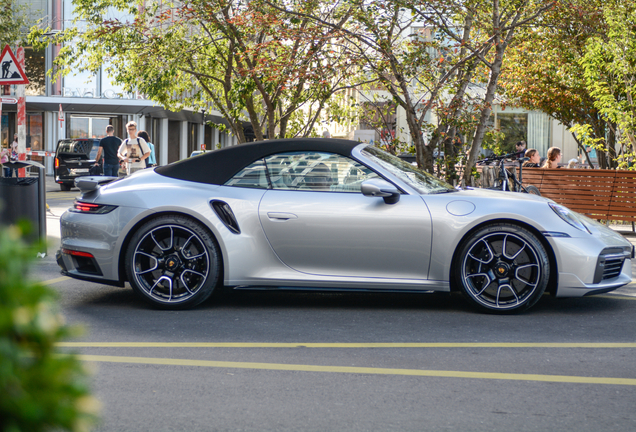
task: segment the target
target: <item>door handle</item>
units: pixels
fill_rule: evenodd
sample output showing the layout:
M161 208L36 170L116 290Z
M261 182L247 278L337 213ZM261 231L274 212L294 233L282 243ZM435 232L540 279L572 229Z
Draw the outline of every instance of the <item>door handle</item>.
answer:
M292 213L272 212L268 212L267 214L269 219L271 220L280 221L286 221L292 219L296 219L299 217L298 216Z

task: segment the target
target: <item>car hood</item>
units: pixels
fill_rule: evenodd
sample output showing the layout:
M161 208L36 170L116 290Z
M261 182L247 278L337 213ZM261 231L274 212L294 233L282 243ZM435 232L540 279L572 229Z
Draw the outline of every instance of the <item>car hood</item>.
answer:
M467 188L465 189L456 189L457 192L452 192L448 194L455 198L464 198L468 199L477 197L482 198L489 198L516 201L554 202L554 201L544 197L526 193L506 192L497 190L476 188Z

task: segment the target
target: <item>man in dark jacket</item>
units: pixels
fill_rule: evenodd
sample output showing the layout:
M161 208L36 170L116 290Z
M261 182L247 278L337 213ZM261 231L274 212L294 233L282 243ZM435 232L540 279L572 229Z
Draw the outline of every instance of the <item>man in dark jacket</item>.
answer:
M96 166L101 161L102 151L104 156L103 173L106 176L118 177L119 165L119 159L117 155L118 148L121 144L122 140L114 135L114 128L111 124L106 127L106 134L108 135L100 140L99 147L96 159Z

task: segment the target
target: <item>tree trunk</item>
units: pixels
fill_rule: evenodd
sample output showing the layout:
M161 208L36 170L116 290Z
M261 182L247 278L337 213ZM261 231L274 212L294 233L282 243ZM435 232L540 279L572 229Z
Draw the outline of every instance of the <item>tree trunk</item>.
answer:
M503 57L506 45L501 41L496 45L495 58L491 67L491 72L484 101L484 105L481 111L480 120L473 136L469 153L464 170L463 178L466 184L469 184L473 168L481 147L486 130L486 126L492 111L491 107L495 97L498 78L500 74Z
M616 156L617 158L616 147L616 124L613 124L610 128L607 140L607 144L606 148L608 149L608 165L610 169L616 169L617 167Z
M429 147L425 145L423 135L421 132L421 127L414 113L406 109L406 119L414 146L416 150L416 160L418 167L425 170L430 173L434 173L433 158L433 153Z

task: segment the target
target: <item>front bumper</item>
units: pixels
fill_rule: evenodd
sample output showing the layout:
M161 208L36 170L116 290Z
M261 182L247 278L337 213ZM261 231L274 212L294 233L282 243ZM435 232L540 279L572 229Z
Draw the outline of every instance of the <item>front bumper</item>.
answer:
M579 297L611 291L630 283L632 279L631 262L634 257L634 246L616 233L616 238L611 239L594 237L577 239L571 238L553 240L559 245L555 250L560 252L560 257L557 255L559 273L556 297Z

